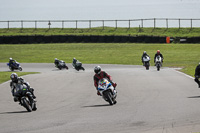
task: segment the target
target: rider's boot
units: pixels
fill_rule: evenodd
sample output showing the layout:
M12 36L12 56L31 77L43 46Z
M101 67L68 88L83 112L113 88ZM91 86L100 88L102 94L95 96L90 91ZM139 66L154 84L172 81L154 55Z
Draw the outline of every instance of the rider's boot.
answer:
M15 102L19 101L18 97L14 96L13 101L14 99L14 103Z

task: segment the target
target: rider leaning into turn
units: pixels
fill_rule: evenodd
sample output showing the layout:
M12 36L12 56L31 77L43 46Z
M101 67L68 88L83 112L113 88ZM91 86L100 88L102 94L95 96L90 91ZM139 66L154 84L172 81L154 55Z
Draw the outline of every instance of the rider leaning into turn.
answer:
M56 66L57 68L59 64L59 61L56 57L54 63Z
M200 61L195 70L195 76L194 74L195 78L194 80L198 85L200 89L200 80L199 82L200 74Z
M163 62L163 60L164 58L160 51L161 50L157 50L157 52L154 57L154 62L155 64L156 57L160 55L160 56L162 60L162 64Z
M18 84L22 84L26 85L28 90L29 90L30 93L31 91L31 95L32 93L34 100L36 98L33 92L34 92L34 89L29 86L31 85L22 78L17 76L19 75L15 74L17 73L12 73L10 77L11 79L10 85L12 94L14 98L14 101L17 102L18 100L18 95L16 91L15 91L17 83Z
M107 78L109 81L109 83L110 81L114 88L117 86L117 84L113 82L111 76L106 73L105 71L101 71L101 67L100 66L96 66L94 69L95 74L93 78L94 78L94 85L96 88L96 90L98 86L98 82L100 79ZM99 91L97 89L97 95L100 95Z
M17 62L11 58L9 58L9 64L10 66L15 65L13 64Z
M72 61L72 64L74 68L76 67L76 63L79 61L74 57Z

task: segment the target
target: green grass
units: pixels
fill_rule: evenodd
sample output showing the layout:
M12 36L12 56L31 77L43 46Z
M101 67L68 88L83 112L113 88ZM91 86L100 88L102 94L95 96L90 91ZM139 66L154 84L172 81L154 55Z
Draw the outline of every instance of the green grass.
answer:
M14 73L12 72L0 72L0 84L11 79L10 78L11 73ZM34 74L38 72L15 72L19 75L17 76L21 76L29 74Z
M11 44L0 45L0 51L1 55L0 58L0 62L8 62L8 59L11 57L22 63L53 63L55 58L61 59L67 62L67 63L71 63L73 58L75 57L83 63L92 64L124 64L137 65L141 65L141 58L143 51L147 51L151 58L151 65L153 65L153 59L155 54L158 49L160 50L164 57L164 62L163 67L181 67L183 72L192 76L194 75L194 71L196 66L200 60L200 45L198 44L144 44L122 43L68 43L66 44L22 44L16 45L18 44L9 45Z
M71 28L63 28L65 29L53 28L50 29L46 28L40 28L36 29L32 28L27 28L19 29L21 28L0 29L0 36L7 36L26 35L124 35L139 36L143 35L152 36L161 36L180 37L189 37L200 36L200 28L176 28L152 28L129 28L131 29L125 28L121 28L105 27L104 29L101 27L97 28L77 28L79 29Z

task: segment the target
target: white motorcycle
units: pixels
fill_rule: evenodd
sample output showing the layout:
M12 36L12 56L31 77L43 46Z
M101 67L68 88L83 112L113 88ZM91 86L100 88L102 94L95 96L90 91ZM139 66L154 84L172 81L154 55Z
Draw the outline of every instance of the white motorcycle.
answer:
M143 59L144 66L146 67L146 70L149 70L150 62L149 64L150 60L150 57L148 56L144 56Z
M112 86L111 82L110 82L105 78L101 79L100 79L98 83L98 90L100 93L102 97L105 101L109 102L110 105L116 104L117 103L116 99L117 95L117 93L113 86Z
M155 60L155 64L157 68L157 71L159 71L162 65L162 59L160 55L158 55Z

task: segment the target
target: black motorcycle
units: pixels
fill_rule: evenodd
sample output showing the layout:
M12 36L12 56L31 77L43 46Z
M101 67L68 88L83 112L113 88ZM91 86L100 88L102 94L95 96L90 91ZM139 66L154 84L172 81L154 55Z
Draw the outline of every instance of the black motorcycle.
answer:
M72 63L73 67L78 71L81 70L85 71L84 67L82 67L82 63L78 61L75 62L77 63Z
M63 70L63 68L68 70L68 68L65 62L61 60L60 60L58 65L56 65L57 68L61 70L62 68Z
M18 96L18 99L20 103L28 112L35 111L37 110L36 106L36 102L33 97L33 96L29 90L28 89L26 85L18 84L17 85L17 86L15 90L15 92Z

